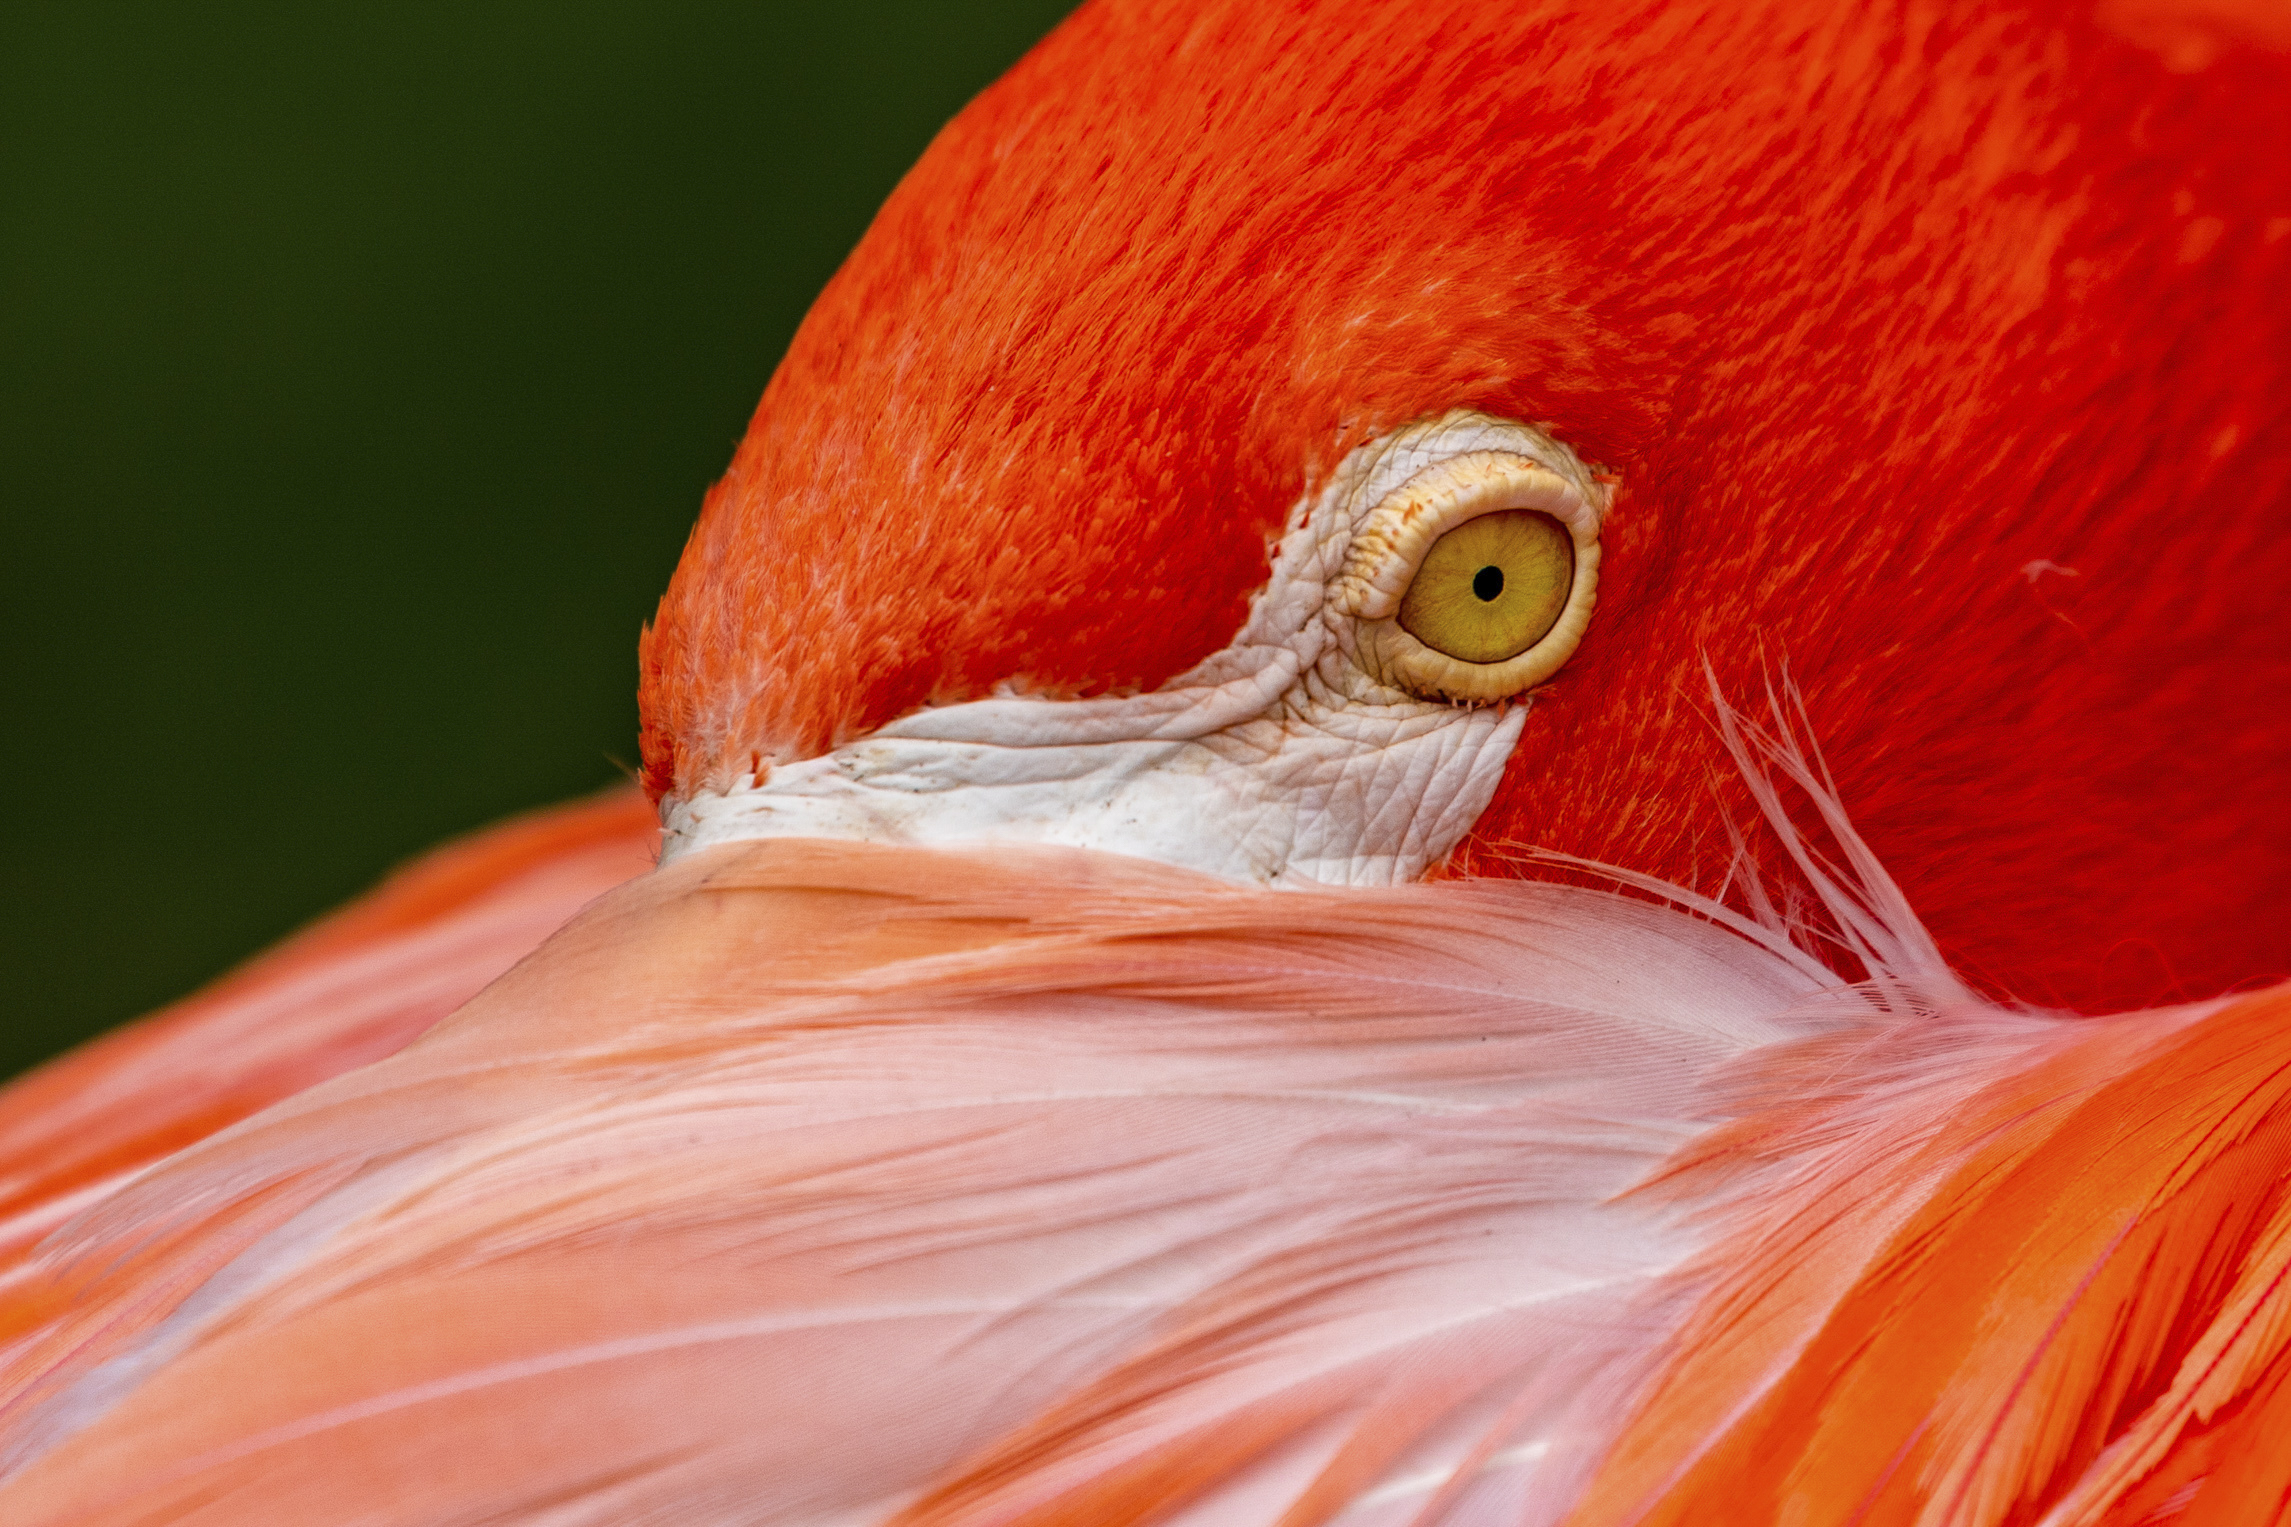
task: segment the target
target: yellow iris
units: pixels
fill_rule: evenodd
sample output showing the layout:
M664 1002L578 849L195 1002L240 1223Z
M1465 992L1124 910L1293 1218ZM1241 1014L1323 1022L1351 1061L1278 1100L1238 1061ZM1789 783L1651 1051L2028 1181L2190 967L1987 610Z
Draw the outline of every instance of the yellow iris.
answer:
M1550 515L1530 510L1508 510L1478 516L1448 532L1432 545L1411 581L1398 612L1398 625L1429 647L1466 663L1498 663L1526 651L1550 631L1566 606L1574 576L1575 550L1569 531Z

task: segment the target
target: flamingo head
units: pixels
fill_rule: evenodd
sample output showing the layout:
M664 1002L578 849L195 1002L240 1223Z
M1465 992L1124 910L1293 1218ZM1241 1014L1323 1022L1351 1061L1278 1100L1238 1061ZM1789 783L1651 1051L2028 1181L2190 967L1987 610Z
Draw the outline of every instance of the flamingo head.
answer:
M2243 792L2291 755L2280 591L2291 579L2291 543L2275 532L2291 473L2290 165L2281 42L2240 12L1769 4L1089 4L943 132L817 302L705 508L643 650L646 777L680 850L767 833L1081 842L1271 884L1530 871L1529 845L1713 889L1737 866L1726 823L1744 804L1710 717L1710 695L1793 685L1858 823L1960 967L1997 991L2091 1010L2197 993L2291 967L2281 930L2240 915L2291 856Z

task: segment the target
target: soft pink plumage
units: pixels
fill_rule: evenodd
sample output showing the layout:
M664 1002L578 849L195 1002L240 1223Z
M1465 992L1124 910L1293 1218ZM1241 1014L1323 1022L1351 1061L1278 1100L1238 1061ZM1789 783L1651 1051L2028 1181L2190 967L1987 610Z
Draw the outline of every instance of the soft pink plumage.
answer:
M1693 1455L1722 1470L1835 1315L1892 1296L1868 1336L1927 1344L1951 1320L1991 1321L1956 1288L1871 1292L1906 1224L1939 1215L1975 1241L2027 1232L2026 1212L1967 1188L1986 1148L2057 1173L2118 1149L2073 1120L2129 1086L2200 1134L2236 1119L2229 1161L2128 1128L2161 1176L2245 1183L2240 1214L2179 1229L2177 1282L2145 1291L2173 1327L2114 1389L2214 1416L2285 1362L2281 1153L2291 1141L2291 1054L2276 998L2079 1025L1988 1008L1938 969L1879 965L1876 985L1845 992L1783 937L1725 914L1535 883L1321 893L1244 891L1138 862L1041 849L986 858L794 841L718 851L614 891L453 1019L398 1056L322 1085L162 1165L78 1220L43 1260L78 1290L69 1316L12 1354L10 1522L441 1521L1383 1522L1556 1522L1587 1485L1583 1521L1636 1520ZM2071 1370L2111 1323L2084 1285L2117 1276L2105 1223L2046 1263L1969 1263L2008 1317L1946 1396L1951 1427L2052 1426L1978 1460L1985 1491L1939 1520L2016 1520L2016 1499L2078 1498L2090 1522L2149 1470L2122 1455L2182 1424L2088 1401L2081 1374L1981 1386L2064 1324ZM2224 1103L2151 1089L2184 1052L2226 1046L2238 1077L2282 1078ZM1918 958L1884 883L1846 881L1883 956ZM1852 1436L1916 1415L1902 1371L1881 1362ZM2162 1391L2156 1356L2233 1349L2233 1364ZM1689 1482L1680 1509L1716 1521L1741 1486ZM1881 1487L1884 1474L1814 1433L1821 1466ZM2101 1189L2153 1199L2120 1163ZM1929 1502L1959 1488L1947 1470L1917 1485Z

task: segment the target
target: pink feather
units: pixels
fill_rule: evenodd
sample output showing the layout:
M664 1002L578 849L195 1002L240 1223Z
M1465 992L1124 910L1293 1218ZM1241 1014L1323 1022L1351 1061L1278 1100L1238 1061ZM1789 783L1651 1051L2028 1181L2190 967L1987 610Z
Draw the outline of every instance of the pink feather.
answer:
M729 846L620 887L424 1040L312 1089L150 1170L49 1239L36 1278L72 1301L9 1345L0 1515L12 1523L247 1522L1502 1522L1642 1520L1696 1459L1722 1458L1914 1220L2018 1110L2064 1107L2228 1019L2219 1004L2100 1024L1988 1008L1936 970L1888 963L1925 950L1840 814L1824 812L1849 869L1815 882L1843 914L1859 907L1871 981L1846 987L1784 934L1708 903L1523 882L1287 893L1245 890L1141 862L1063 851L956 854L794 840ZM2265 1339L2196 1327L2177 1336L2259 1376L2284 1337L2280 1292L2220 1274L2206 1298ZM2050 1495L2106 1505L2133 1485L2171 1423L2099 1436L2114 1452ZM2020 1495L1977 1461L1970 1505L1934 1520L2003 1521ZM2017 1443L2015 1481L2077 1449ZM1767 747L1803 785L1820 777L1784 736ZM2254 1210L2248 1232L2281 1252L2275 1220ZM1908 1301L1902 1331L1942 1317Z

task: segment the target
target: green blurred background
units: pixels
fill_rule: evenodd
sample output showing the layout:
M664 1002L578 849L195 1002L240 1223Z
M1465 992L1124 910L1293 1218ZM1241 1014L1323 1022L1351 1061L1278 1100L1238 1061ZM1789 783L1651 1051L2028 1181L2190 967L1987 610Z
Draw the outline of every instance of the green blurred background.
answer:
M934 131L1060 17L1072 0L874 0L626 5L500 0L488 5L12 5L0 23L0 534L8 595L0 644L13 801L5 846L3 1075L188 990L447 834L609 783L634 756L634 645L697 509L808 303Z

